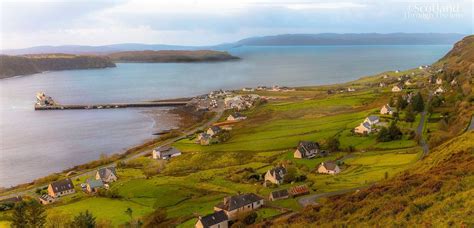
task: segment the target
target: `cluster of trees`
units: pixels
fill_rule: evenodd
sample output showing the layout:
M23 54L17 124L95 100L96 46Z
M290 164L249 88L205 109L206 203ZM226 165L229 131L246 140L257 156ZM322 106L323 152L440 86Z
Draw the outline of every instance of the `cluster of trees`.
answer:
M396 103L393 98L393 97L390 99L389 104L392 107L396 107L398 111L405 110L406 110L404 120L408 122L414 122L416 118L416 113L419 112L423 112L424 108L424 102L423 97L420 92L417 92L413 97L410 104L402 95L399 95L396 99ZM397 118L399 117L399 113L394 113L393 117Z
M381 128L377 136L376 140L379 142L389 142L387 141L397 140L401 139L403 134L398 126L396 126L396 121L393 121L388 128L384 127Z

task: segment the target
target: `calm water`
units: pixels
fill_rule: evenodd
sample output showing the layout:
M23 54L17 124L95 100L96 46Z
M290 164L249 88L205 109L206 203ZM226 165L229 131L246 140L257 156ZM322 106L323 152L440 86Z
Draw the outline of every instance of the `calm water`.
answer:
M222 88L228 89L260 85L286 85L291 86L324 84L342 82L387 70L404 69L432 63L445 54L452 47L447 45L437 46L314 46L292 47L239 47L229 51L243 59L239 61L216 63L118 64L117 68L52 72L3 80L0 81L0 186L8 186L25 182L82 163L98 158L100 154L108 154L122 151L126 148L152 138L151 134L157 128L168 129L171 124L164 120L154 123L152 118L139 109L46 111L34 112L35 92L43 91L61 103L90 103L140 101L152 99L171 98L203 94L211 90Z

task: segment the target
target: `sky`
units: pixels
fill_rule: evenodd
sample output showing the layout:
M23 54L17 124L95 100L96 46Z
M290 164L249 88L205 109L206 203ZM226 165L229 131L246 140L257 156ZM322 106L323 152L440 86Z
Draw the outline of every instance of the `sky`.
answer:
M397 32L418 33L431 32L473 34L473 4L471 0L441 0L437 1L419 0L349 0L345 1L329 0L273 0L148 0L118 0L114 1L100 0L36 0L0 0L0 49L22 48L41 45L100 45L124 43L172 44L177 45L210 45L235 41L252 36L257 36L298 33L387 33Z

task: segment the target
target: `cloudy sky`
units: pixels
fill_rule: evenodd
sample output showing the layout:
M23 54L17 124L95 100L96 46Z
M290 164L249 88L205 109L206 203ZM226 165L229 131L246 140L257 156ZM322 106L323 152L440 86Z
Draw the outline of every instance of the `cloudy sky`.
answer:
M403 32L435 32L473 34L473 5L471 0L410 1L392 0L349 0L345 1L325 0L273 0L149 0L124 0L110 1L88 0L49 0L45 1L19 0L0 0L0 49L29 47L39 45L62 45L66 44L97 45L120 43L143 43L191 45L207 45L234 41L251 36L256 36L295 33L363 33L376 32L380 33Z

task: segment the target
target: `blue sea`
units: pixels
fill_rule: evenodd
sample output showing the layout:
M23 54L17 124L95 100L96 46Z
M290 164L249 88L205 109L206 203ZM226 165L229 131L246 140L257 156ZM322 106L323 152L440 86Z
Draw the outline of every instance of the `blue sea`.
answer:
M244 46L228 50L231 54L241 57L241 60L215 63L121 63L115 68L49 72L0 80L0 186L6 187L30 181L36 178L96 159L102 154L122 152L127 148L153 138L152 132L172 127L175 123L170 122L167 118L154 118L143 109L94 110L34 111L35 93L42 90L60 103L69 104L142 101L156 99L183 97L203 94L215 89L232 89L262 85L298 86L317 85L345 82L384 71L413 68L422 65L431 64L451 50L451 45L396 45L390 46Z

